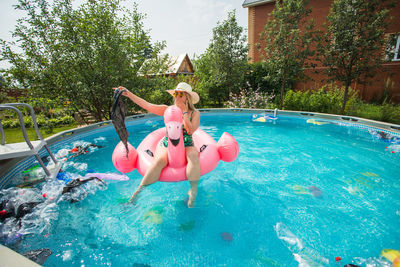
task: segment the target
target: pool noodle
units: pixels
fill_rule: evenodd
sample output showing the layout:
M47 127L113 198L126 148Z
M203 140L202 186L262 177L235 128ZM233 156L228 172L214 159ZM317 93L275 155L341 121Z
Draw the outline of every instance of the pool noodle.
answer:
M119 174L115 173L87 173L83 178L96 177L103 180L111 180L124 181L128 181L129 179L130 178L126 175Z

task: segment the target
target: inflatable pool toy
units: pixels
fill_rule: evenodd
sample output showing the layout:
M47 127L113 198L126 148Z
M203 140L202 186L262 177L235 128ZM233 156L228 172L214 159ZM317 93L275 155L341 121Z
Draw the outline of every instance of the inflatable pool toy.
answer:
M161 206L157 206L150 209L144 215L144 220L148 223L157 224L161 224L163 220L162 219L163 207Z
M360 174L364 175L362 176L373 177L378 177L380 176L376 174L371 172L365 172Z
M389 249L383 249L381 252L381 256L382 256L394 264L393 265L394 267L395 261L397 261L396 264L398 264L397 266L400 266L400 252L399 250Z
M314 119L309 119L305 122L316 125L320 125L331 124L331 122L318 120Z
M96 177L102 180L111 180L124 181L128 181L129 179L129 177L128 176L124 174L110 173L87 173L83 178Z
M267 266L281 266L277 261L271 258L264 255L265 254L269 253L267 252L263 252L262 249L260 249L256 252L256 256L258 260L262 261L263 264Z
M305 186L295 185L290 187L294 192L296 194L309 194L308 190Z
M122 142L118 143L113 153L112 159L113 163L117 170L123 173L127 173L132 171L136 168L141 175L144 175L154 160L154 155L157 145L162 142L167 132L168 137L168 165L162 170L159 181L170 182L186 181L186 167L187 163L185 155L185 150L183 140L183 131L182 112L177 106L169 106L164 114L164 120L166 127L154 131L147 136L140 144L136 150L128 143L129 152L127 158L126 153L126 148ZM201 129L197 129L192 136L195 146L199 152L199 157L201 169L201 175L208 173L216 168L220 160L227 162L233 161L237 158L239 151L237 140L225 131L217 143L213 138Z
M308 189L313 196L317 198L322 198L322 192L318 187L314 186L309 186Z
M191 231L195 226L195 222L196 221L193 220L189 221L185 223L180 224L179 229L181 231Z
M395 260L393 261L393 265L391 266L396 267L400 267L400 257L399 257L395 258Z
M221 234L221 238L226 241L228 242L232 242L233 240L233 235L231 233L227 232L222 232Z
M252 121L255 122L261 122L274 121L278 119L276 116L269 115L263 114L253 114L252 117Z
M360 184L365 186L366 187L370 189L372 188L371 183L370 181L362 177L358 177L354 179L356 180L355 181Z

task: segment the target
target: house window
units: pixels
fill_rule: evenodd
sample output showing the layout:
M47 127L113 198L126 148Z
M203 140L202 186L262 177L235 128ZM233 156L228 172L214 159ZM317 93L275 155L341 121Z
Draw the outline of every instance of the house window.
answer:
M385 59L388 61L400 61L400 53L399 49L400 43L400 35L398 34L392 34L389 36L388 43L385 55Z

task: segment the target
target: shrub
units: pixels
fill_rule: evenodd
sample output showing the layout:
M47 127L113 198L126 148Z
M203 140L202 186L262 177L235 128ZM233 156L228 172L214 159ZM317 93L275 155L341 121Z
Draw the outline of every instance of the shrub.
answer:
M340 114L341 107L344 95L343 90L337 87L331 87L325 86L316 91L307 91L305 92L289 90L285 96L284 101L284 108L288 110L294 110L336 114ZM365 103L358 97L357 91L351 90L349 92L349 98L346 104L345 110L345 114L358 117L392 123L396 124L400 124L400 106L388 103L381 105L376 105Z
M283 105L285 110L294 110L338 114L340 113L342 103L344 95L344 91L341 88L325 86L316 91L294 91L290 90L285 94ZM357 109L360 102L356 91L350 89L349 93L349 97L348 101L346 105L346 113L354 113Z
M66 116L58 118L52 118L50 119L42 116L38 116L36 120L38 125L38 127L53 128L56 126L67 125L74 124L75 120L72 116L66 115ZM2 120L1 123L2 123L4 128L19 128L20 126L18 118L12 118L14 119ZM33 123L31 117L26 116L25 115L24 120L25 127L33 127Z

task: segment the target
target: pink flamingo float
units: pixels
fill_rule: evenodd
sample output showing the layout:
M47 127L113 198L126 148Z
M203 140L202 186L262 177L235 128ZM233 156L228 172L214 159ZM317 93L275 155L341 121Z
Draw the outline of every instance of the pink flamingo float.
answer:
M157 147L168 132L168 165L162 170L159 181L170 182L186 181L186 167L187 163L185 153L182 126L183 128L182 112L177 106L169 106L164 114L164 122L166 127L156 130L149 134L140 144L136 151L133 146L128 143L129 152L127 157L126 148L122 142L118 143L113 153L112 160L116 169L123 173L127 173L132 171L136 168L141 175L145 174L152 163L154 159L154 153ZM211 136L201 129L197 129L192 136L194 144L199 152L199 156L202 176L216 168L220 160L227 162L235 161L239 153L239 147L235 138L228 133L224 132L217 143Z

